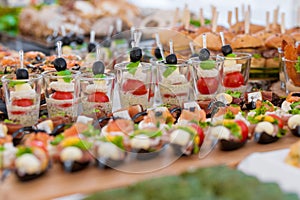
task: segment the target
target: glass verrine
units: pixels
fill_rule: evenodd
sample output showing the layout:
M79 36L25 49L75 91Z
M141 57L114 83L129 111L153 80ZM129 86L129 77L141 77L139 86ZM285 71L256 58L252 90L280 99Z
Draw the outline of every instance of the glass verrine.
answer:
M223 54L219 54L216 56L223 58L224 60L224 65L223 69L222 82L223 88L226 92L227 90L234 91L238 91L242 93L246 91L249 78L249 72L251 63L251 59L252 55L248 53L245 53L235 52L226 56L223 56Z
M282 58L284 66L284 71L286 82L286 91L287 95L289 92L300 92L300 61L299 59L295 60L289 60L284 57Z
M284 52L281 47L278 48L279 64L279 77L280 83L280 87L283 91L285 88L285 84L286 80L285 82L284 67L283 61L282 59L284 55Z
M110 73L101 74L95 75L92 73L84 73L86 74L81 74L80 79L80 91L81 109L79 112L80 115L88 116L94 118L98 118L106 116L112 112L113 98L113 92L115 76L114 74Z
M17 80L15 74L9 74L11 75L6 75L2 77L3 89L5 97L5 101L9 120L11 120L21 124L25 126L31 126L37 123L39 118L40 102L41 93L42 87L42 75L33 74L29 75L29 79L21 79Z
M192 75L194 80L193 80L195 91L196 100L201 100L212 99L217 94L220 89L221 84L222 82L222 78L224 59L220 57L215 56L211 56L208 60L202 61L197 57L191 58L188 63L191 63L193 67Z
M143 108L147 108L152 107L153 103L154 91L154 85L152 73L152 65L149 63L139 62L141 63L134 63L134 65L130 62L122 62L124 63L119 63L115 65L115 69L117 74L117 81L120 100L121 108L125 108L129 106L139 104L143 106Z
M72 73L69 75L59 75L57 71L53 70L43 73L44 81L44 87L48 113L49 117L62 116L66 115L72 117L74 121L78 114L78 108L80 88L80 71L69 71Z
M178 64L166 64L162 61L157 62L157 81L160 94L163 103L167 105L171 105L182 106L184 102L186 102L194 100L194 88L193 88L191 72L192 65L187 62L182 60L178 60Z

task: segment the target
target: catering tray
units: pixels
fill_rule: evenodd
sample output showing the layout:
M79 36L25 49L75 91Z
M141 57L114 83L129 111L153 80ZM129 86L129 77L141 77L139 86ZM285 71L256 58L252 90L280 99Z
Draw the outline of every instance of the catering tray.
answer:
M284 162L285 158L290 150L288 149L282 149L282 150L260 153L254 153L250 155L245 159L238 165L238 169L247 174L255 176L261 181L266 182L276 182L281 188L283 190L287 192L292 192L297 193L300 198L300 190L299 186L300 174L300 169L289 165Z

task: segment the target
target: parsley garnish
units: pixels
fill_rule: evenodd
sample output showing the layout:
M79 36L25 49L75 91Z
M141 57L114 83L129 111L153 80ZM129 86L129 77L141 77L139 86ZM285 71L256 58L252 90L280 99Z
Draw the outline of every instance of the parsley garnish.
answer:
M17 153L16 152L16 157L19 157L23 155L28 153L31 154L33 153L32 149L28 147L22 147L24 146L20 147L19 146Z
M225 57L236 58L236 54L230 53L232 54L229 54Z
M64 138L65 137L61 134L59 135L58 135L49 143L53 145L58 145Z
M259 54L254 54L252 55L253 57L254 58L258 59L261 58L263 57Z
M138 62L131 62L125 67L127 68L129 73L133 75L135 75L135 74L140 63L140 61L136 61Z
M168 65L166 69L163 73L163 76L166 78L172 74L177 68L177 67L173 65L169 65L169 67Z
M94 75L94 78L106 78L106 75L104 74L98 74Z
M230 95L231 96L235 98L240 98L241 96L241 92L237 91L226 90L226 92L225 93Z
M57 72L58 77L59 76L63 76L63 79L66 83L70 83L72 79L71 75L73 74L68 70L65 70Z
M17 80L15 81L13 80L9 82L9 87L13 87L17 85L25 84L27 82L23 81L19 81Z

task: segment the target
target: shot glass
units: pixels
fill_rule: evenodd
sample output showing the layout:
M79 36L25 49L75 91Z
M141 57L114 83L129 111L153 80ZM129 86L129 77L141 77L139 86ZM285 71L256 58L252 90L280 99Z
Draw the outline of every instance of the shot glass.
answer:
M251 62L251 59L252 55L248 53L233 52L232 56L226 56L226 57L221 54L216 55L224 60L224 65L223 69L222 82L223 90L237 91L243 93L246 91L249 78L249 74Z
M58 75L57 71L49 71L44 73L43 72L44 81L44 85L45 95L48 113L49 117L62 116L70 116L74 121L78 114L78 109L80 89L80 71L71 71L71 75L66 75L62 76Z
M85 74L81 74L80 79L80 96L81 108L79 114L94 118L98 118L106 116L112 112L113 98L113 94L115 75L111 73L101 74L101 76L95 76L91 73L87 73Z
M157 71L157 83L163 104L178 106L182 106L184 102L193 101L194 99L194 90L193 86L191 73L192 69L192 65L187 62L182 60L178 60L178 64L166 64L162 61L158 62L156 67Z
M193 74L193 80L195 91L195 96L196 100L201 100L212 99L220 90L222 82L222 75L223 69L224 59L219 57L213 56L211 56L209 60L201 61L200 61L198 57L192 58L189 61L193 67L192 76Z
M284 71L286 82L285 81L286 88L286 92L287 94L291 92L300 92L300 61L298 60L289 60L284 57L282 58L284 66Z
M281 47L278 48L279 64L279 72L280 88L283 90L285 90L285 81L286 83L284 72L284 64L282 59L284 55L284 53Z
M138 66L132 66L130 62L124 62L115 65L117 84L118 88L121 107L124 108L128 107L132 105L139 104L143 106L143 108L148 108L152 107L153 103L154 91L154 85L152 73L152 65L149 63L140 62Z
M40 102L41 93L42 87L42 75L30 75L28 79L21 79L17 80L15 74L9 74L11 75L6 75L2 77L3 88L5 97L5 101L7 109L9 121L10 120L17 122L25 126L31 126L37 123L39 118Z

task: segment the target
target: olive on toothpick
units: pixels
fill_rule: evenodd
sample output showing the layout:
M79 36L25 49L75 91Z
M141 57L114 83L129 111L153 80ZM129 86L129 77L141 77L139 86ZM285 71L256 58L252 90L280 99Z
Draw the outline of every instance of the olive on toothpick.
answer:
M100 45L97 45L96 48L96 62L94 62L92 67L92 71L94 75L100 74L104 74L105 68L104 63L101 61L100 60L101 50Z
M62 55L62 43L63 42L59 41L57 43L57 51L58 55L56 59L53 62L54 66L57 71L63 71L67 69L67 64L65 59L61 57Z
M20 63L20 69L19 67L16 71L16 77L18 80L23 79L27 79L29 78L29 74L27 69L25 68L24 67L24 54L23 50L21 50L19 51Z
M202 47L199 53L199 60L202 61L208 60L210 56L210 52L207 48L206 35L207 34L203 34L202 36L203 48Z
M132 41L132 50L130 52L130 61L133 62L137 62L141 60L142 58L142 49L138 47L139 42L141 38L141 34L143 34L139 31L135 31L134 36L134 41Z
M166 58L166 63L169 64L177 64L177 58L175 54L174 55L173 45L173 41L171 40L169 41L170 49L170 53Z
M222 44L221 50L224 56L226 56L230 54L232 54L233 51L232 50L231 46L229 44L225 44L224 34L225 33L221 32L220 33Z
M164 55L164 51L162 45L161 45L158 33L156 33L155 36L156 40L156 44L157 46L154 51L154 56L158 59L160 59L165 60Z

